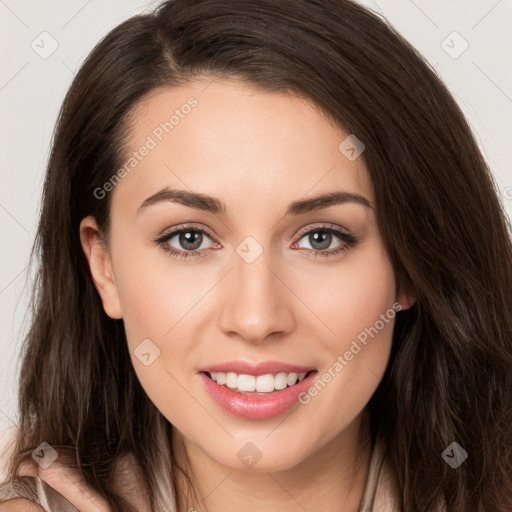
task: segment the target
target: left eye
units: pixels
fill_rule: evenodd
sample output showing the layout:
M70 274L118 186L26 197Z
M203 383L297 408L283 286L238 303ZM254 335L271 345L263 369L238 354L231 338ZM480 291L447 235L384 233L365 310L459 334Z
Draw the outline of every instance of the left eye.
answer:
M343 246L352 242L352 238L348 235L337 230L329 228L315 228L305 233L299 240L306 238L311 247L306 247L306 249L314 251L324 251L329 250L328 252L336 251L339 248L333 248L329 249L334 239L337 238L343 242L339 246ZM296 242L295 245L300 242Z

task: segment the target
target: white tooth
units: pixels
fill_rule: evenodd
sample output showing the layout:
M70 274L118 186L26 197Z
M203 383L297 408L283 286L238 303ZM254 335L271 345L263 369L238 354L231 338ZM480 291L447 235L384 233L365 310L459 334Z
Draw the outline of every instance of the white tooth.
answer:
M251 375L243 374L242 374L238 376L238 390L242 392L251 391L255 391L255 389L256 377Z
M232 372L228 372L226 375L226 386L230 388L231 389L236 389L238 385L238 376L237 374Z
M258 376L254 376L246 374L237 374L233 372L210 372L211 378L220 385L224 385L228 388L242 392L252 392L269 393L278 390L284 389L288 386L292 386L301 381L305 378L307 372L297 374L293 372L288 374L283 372L276 374L278 375L269 374Z
M274 385L276 390L281 390L286 388L287 386L287 374L285 373L278 373L275 377L275 385Z
M292 385L296 384L297 380L297 373L289 373L287 376L287 382L288 386L292 386Z
M274 386L275 380L273 374L267 374L265 375L261 375L256 378L256 392L270 392L274 391Z

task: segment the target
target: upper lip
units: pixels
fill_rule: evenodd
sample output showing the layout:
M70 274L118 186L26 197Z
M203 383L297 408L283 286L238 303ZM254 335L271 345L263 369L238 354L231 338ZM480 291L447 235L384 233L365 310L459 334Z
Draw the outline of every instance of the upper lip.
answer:
M249 361L235 360L237 361L229 361L210 365L199 369L199 372L222 372L226 373L231 372L256 376L278 373L305 373L315 368L276 361L251 362Z

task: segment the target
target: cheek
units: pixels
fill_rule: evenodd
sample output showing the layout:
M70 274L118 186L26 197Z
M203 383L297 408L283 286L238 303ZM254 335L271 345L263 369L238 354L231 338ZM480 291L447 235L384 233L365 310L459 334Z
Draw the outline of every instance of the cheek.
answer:
M307 304L316 320L316 326L321 328L322 334L315 337L330 351L341 351L350 346L350 341L375 324L380 318L396 301L396 293L394 272L387 256L376 239L368 242L363 250L355 250L347 253L344 259L331 266L316 265L314 271L306 272L303 268L288 277L295 284L294 290L299 297ZM388 335L390 321L384 327L379 324L379 330Z
M132 362L141 384L156 405L163 411L182 410L175 405L184 398L183 410L187 410L186 404L187 398L179 384L189 377L194 364L192 360L197 346L203 336L196 332L210 307L213 294L208 293L219 279L215 272L204 272L200 266L192 264L179 264L159 248L145 244L129 247L119 239L117 245L112 244L112 253L115 277L123 314L123 321ZM174 397L174 401L167 401L170 396ZM148 367L143 363L151 361ZM149 352L149 356L140 357Z
M191 330L191 323L195 325L193 318L201 314L202 302L197 304L200 297L211 287L197 271L183 266L179 269L167 258L165 253L152 247L144 246L129 248L121 243L116 246L112 243L115 277L123 313L123 319L131 360L140 383L153 403L167 419L177 426L188 429L186 422L199 425L204 424L204 410L192 400L182 387L184 362L189 359L191 350L195 342Z
M325 329L325 336L316 336L318 353L322 355L321 359L322 365L316 382L301 399L302 403L318 421L309 426L319 438L329 438L345 428L363 409L375 391L385 371L390 354L396 311L400 306L395 303L396 293L393 269L386 255L378 246L348 258L334 271L323 270L315 274L316 287L312 282L304 283L304 290L309 289L309 303L316 305L315 313L329 329ZM310 290L318 290L313 295Z
M186 348L172 342L172 356L175 361L180 351L188 352L196 342L190 332L182 332L200 323L192 319L211 317L215 293L212 289L219 279L219 267L196 259L194 263L176 262L162 250L148 244L129 244L124 241L140 236L135 233L130 237L112 241L115 276L123 313L124 324L131 350L146 337L152 340L161 348L169 346L169 339L189 339ZM299 329L307 330L306 337L316 340L317 347L333 356L350 350L351 341L358 339L362 342L370 336L368 332L395 301L394 273L387 256L376 238L371 238L363 249L349 251L344 258L331 265L311 262L292 265L282 269L282 275L291 285L295 294L313 314L303 314L300 310L295 311L300 324ZM382 328L379 322L379 339L391 338L392 322L387 322ZM290 309L295 308L296 302L290 297ZM365 350L365 356L369 357L375 350Z
M201 296L207 290L204 277L195 265L185 265L179 266L161 249L148 245L138 244L140 246L124 247L122 241L113 252L115 278L123 313L123 319L128 337L134 342L139 338L153 338L162 340L169 335L179 320L190 311Z

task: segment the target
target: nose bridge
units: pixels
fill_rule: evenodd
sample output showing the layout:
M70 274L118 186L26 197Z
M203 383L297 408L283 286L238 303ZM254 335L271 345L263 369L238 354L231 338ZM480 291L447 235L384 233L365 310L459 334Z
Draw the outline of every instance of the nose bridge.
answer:
M293 319L286 296L286 286L282 283L272 265L270 250L265 250L261 247L259 255L253 260L257 246L249 239L246 246L242 241L234 255L234 268L231 274L230 291L221 316L221 326L225 333L235 332L246 340L253 342L263 341L269 334L286 331L291 328Z

